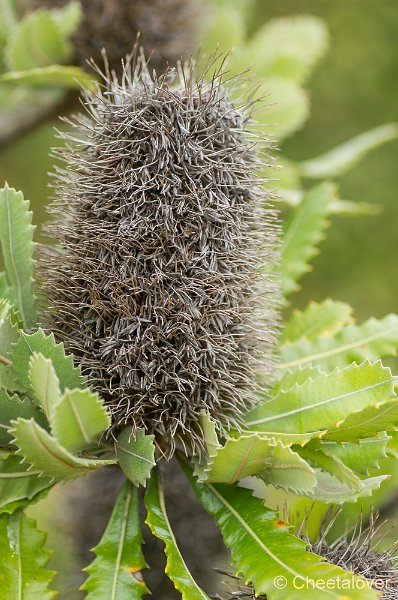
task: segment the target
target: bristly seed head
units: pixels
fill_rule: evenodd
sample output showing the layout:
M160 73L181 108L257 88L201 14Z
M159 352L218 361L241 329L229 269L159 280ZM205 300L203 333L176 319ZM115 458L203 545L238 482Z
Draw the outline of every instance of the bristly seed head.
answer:
M101 394L113 413L113 429L129 424L168 439L171 453L177 441L193 452L200 452L204 439L197 422L202 411L207 411L215 420L219 431L238 426L243 411L258 403L256 372L260 371L262 386L269 384L275 369L273 355L277 332L276 306L279 290L272 275L277 259L279 230L275 212L257 174L261 145L250 125L250 108L239 108L231 102L218 74L209 82L195 76L193 65L184 65L176 74L170 70L160 77L150 75L142 56L128 64L120 81L107 70L96 93L85 92L86 115L73 117L71 124L78 132L60 134L67 144L58 152L66 167L56 170L55 197L51 210L54 219L47 229L59 246L48 251L41 261L43 293L51 308L42 319L80 362L90 384Z

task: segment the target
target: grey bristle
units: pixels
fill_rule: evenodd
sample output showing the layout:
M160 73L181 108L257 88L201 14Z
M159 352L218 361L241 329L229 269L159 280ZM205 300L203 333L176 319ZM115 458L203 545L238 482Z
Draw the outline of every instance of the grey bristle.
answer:
M127 62L120 80L106 68L96 92L85 91L86 114L73 117L70 122L76 132L60 134L66 145L57 153L66 165L56 170L55 197L51 209L53 218L47 229L58 245L48 249L41 262L42 292L50 306L42 320L76 357L93 388L99 391L113 414L113 431L125 425L143 428L161 438L165 437L171 453L176 443L195 453L204 447L198 419L203 410L212 415L220 432L239 426L242 412L255 405L273 377L279 291L272 272L277 261L279 231L276 214L256 173L261 156L261 142L250 128L250 114L246 108L237 108L230 100L219 72L209 82L196 77L193 65L180 65L177 71L169 70L159 77L149 73L143 55Z

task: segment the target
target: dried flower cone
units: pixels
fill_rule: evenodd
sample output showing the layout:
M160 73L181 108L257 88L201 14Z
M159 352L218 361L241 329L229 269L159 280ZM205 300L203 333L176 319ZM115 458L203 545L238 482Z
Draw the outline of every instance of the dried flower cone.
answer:
M172 447L177 440L195 451L203 445L198 420L202 411L209 411L220 430L239 423L241 412L257 402L254 370L261 370L263 381L269 381L274 369L273 352L276 334L275 304L279 294L271 273L275 264L278 233L274 209L268 208L266 194L255 174L258 158L253 148L254 134L246 130L249 114L231 103L218 75L209 84L202 79L195 81L192 67L180 73L175 83L171 72L153 80L141 59L120 80L104 76L104 85L96 94L86 93L87 116L73 119L77 134L61 134L68 144L60 153L67 166L57 171L56 197L52 207L53 221L48 230L58 243L60 251L53 249L42 263L43 291L51 307L45 323L78 359L91 385L99 391L112 410L114 429L128 423L169 439ZM259 264L265 265L262 276L256 271Z
M196 50L198 39L199 3L195 0L80 0L82 7L82 21L73 39L76 57L83 66L87 66L87 59L92 58L98 64L102 63L101 52L105 47L110 66L120 72L122 59L132 52L138 34L140 34L140 43L151 58L151 68L164 69L168 64L173 65L183 57L188 58ZM25 0L27 8L34 9L43 7L56 8L67 4L67 0Z

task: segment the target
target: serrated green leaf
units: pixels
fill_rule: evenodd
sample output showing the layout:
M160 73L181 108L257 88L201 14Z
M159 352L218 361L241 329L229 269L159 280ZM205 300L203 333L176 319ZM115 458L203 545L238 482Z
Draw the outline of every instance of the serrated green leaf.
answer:
M317 482L314 470L306 461L290 448L277 444L275 448L275 452L271 462L264 469L260 476L266 484L271 484L277 488L281 488L287 491L291 491L296 494L305 495L315 487Z
M368 478L360 481L360 490L355 490L350 486L328 472L315 468L317 484L313 490L305 495L314 500L327 503L343 504L347 502L356 502L359 498L371 496L374 491L380 487L381 483L387 479L389 475Z
M334 427L338 423L347 418L350 413L385 402L393 397L393 389L391 371L379 362L374 364L366 363L359 365L353 364L342 371L337 369L331 373L320 375L316 380L309 380L303 384L281 392L277 396L252 410L245 416L245 428L251 429L265 433L279 431L289 433L305 433Z
M0 76L0 82L10 84L25 85L35 87L59 87L67 89L79 89L83 86L88 89L94 89L95 83L94 75L92 75L80 67L60 65L55 64L46 67L34 68L22 71L10 71Z
M315 379L319 377L323 372L318 366L307 365L304 367L298 367L298 368L285 371L282 376L275 384L273 390L273 395L275 395L282 390L286 391L296 385L300 385L304 383L309 379Z
M83 390L79 389L66 391L53 410L51 421L52 431L59 443L65 448L71 452L81 449L110 427L111 418L106 408L97 393L93 393L88 389Z
M9 38L5 51L6 63L9 71L21 71L39 67L44 67L56 63L64 63L68 62L71 52L71 48L62 34L54 16L50 11L41 9L34 12L29 13L23 17L13 29L13 35Z
M54 412L54 408L59 402L61 395L59 381L52 364L51 360L44 357L42 353L33 352L29 364L29 375L30 383L39 406L41 407L48 420L50 421Z
M0 457L0 512L13 512L15 508L32 501L45 490L49 489L51 485L50 479L43 477L39 477L39 473L32 470L27 470L26 465L22 464L20 457L11 454Z
M219 446L210 459L200 478L201 481L207 480L213 482L234 483L245 477L252 475L261 473L265 468L267 464L272 463L275 452L276 442L265 437L261 438L258 434L242 434L238 438L227 440L224 446Z
M125 483L121 491L115 505L108 525L99 544L92 550L96 555L96 559L84 570L90 575L80 589L87 591L87 600L136 600L149 592L140 576L143 569L147 566L141 550L142 538L140 527L138 496L138 490L129 483Z
M278 139L283 139L291 135L302 127L309 116L310 110L310 104L307 92L294 82L286 79L278 78L271 78L264 81L260 81L258 85L257 97L263 97L267 96L268 103L259 105L255 112L255 117L258 122L267 127L271 134Z
M0 515L0 545L2 561L0 572L0 587L2 595L2 600L50 600L55 597L55 592L48 590L55 573L45 569L51 555L44 549L45 535L37 530L35 521L25 516L22 511L17 511L14 515Z
M18 377L19 381L26 389L30 389L29 370L29 363L34 352L40 353L46 358L51 360L56 374L59 380L61 392L66 388L73 389L82 387L84 381L80 374L80 369L74 367L72 355L66 355L63 344L56 342L53 334L46 335L42 329L38 329L34 334L27 334L23 332L15 347L13 354L13 363L11 369Z
M339 332L347 325L353 323L352 312L352 307L345 303L328 299L320 303L312 302L302 311L295 309L284 329L283 336L283 342L294 342L302 338L313 341L320 336L332 336Z
M70 1L64 6L52 10L52 15L63 38L67 39L78 29L82 14L82 7L79 1Z
M361 134L353 138L320 156L297 164L297 166L302 176L310 178L326 178L340 176L350 169L371 151L389 141L396 139L398 136L398 123L390 123L375 128Z
M330 211L330 205L336 193L336 187L330 183L323 183L307 192L302 202L287 221L281 251L281 269L283 290L287 295L298 289L297 280L309 270L308 262L317 254L317 246L323 238L323 232L328 224L327 217Z
M199 587L192 577L177 546L176 540L167 516L165 505L163 489L160 483L156 470L154 469L145 498L145 503L147 510L147 517L145 522L150 528L153 534L164 542L167 561L165 572L174 584L175 588L180 592L183 600L210 600L208 596Z
M115 463L115 460L104 460L80 458L73 455L60 445L57 440L40 427L33 419L29 420L19 418L13 422L13 428L11 432L19 449L19 453L27 462L31 464L33 469L47 476L59 481L73 479L79 477L104 466Z
M361 485L360 478L336 455L324 453L323 447L319 444L312 448L310 444L302 448L296 448L301 457L310 462L310 464L321 469L322 471L326 471L340 481L348 486L351 490L360 491Z
M382 402L378 403L374 406L370 406L360 411L354 411L343 420L328 430L325 434L325 440L333 441L337 443L347 442L354 443L360 443L360 439L365 439L373 436L381 432L395 429L398 424L398 400L395 398L387 402Z
M298 493L314 487L316 483L316 479L310 466L295 452L272 439L261 437L257 434L242 434L236 439L229 439L224 446L219 448L216 453L209 461L207 466L203 471L199 480L204 481L226 483L231 484L249 476L256 475L261 476L266 482Z
M325 370L330 370L336 367L343 367L352 363L367 360L374 361L386 356L395 356L398 348L398 315L391 314L380 320L372 318L360 325L350 325L333 337L327 336L322 336L312 341L302 339L290 344L284 344L281 349L281 369L288 369L309 364L318 365Z
M0 240L3 258L8 280L12 290L12 300L18 308L22 319L26 327L30 327L36 323L36 301L33 289L33 252L34 248L33 235L32 214L29 210L29 202L25 200L22 194L6 184L4 188L0 190Z
M11 421L20 417L28 419L32 418L40 424L45 426L45 419L42 413L26 398L21 398L16 395L10 396L6 390L0 388L0 446L9 446L12 440L12 435L8 432L11 427Z
M6 299L0 299L0 361L2 365L7 366L11 363L11 356L13 352L14 346L20 337L19 328L20 323L17 314Z
M246 64L253 64L257 75L267 77L282 77L302 83L308 76L318 60L322 57L328 46L328 32L325 22L319 18L311 15L300 15L292 17L273 19L258 29L248 43L247 49Z
M133 482L135 486L144 485L151 473L152 468L155 464L154 456L155 452L154 439L154 435L145 435L145 429L139 429L135 432L132 432L131 427L126 427L119 435L115 447L116 454L119 460L119 464L128 479Z
M383 437L376 437L368 439L360 439L358 444L344 442L340 444L328 441L321 441L319 446L324 452L330 456L337 457L349 468L358 473L365 475L369 475L370 469L379 468L379 461L387 457L386 450L390 437L386 435Z
M270 600L332 600L341 600L341 589L322 589L316 586L317 580L329 580L336 579L347 580L347 586L343 588L345 597L350 600L377 599L377 594L374 590L355 584L351 574L336 566L323 562L322 558L306 551L306 542L290 534L288 525L279 519L277 513L264 506L261 500L252 496L250 491L236 486L221 484L199 483L192 481L195 490L204 508L215 517L224 539L226 546L230 549L233 562L236 566L236 574L245 580L253 583L257 595L266 594ZM284 577L286 585L280 589L275 587L275 579ZM314 588L309 585L301 585L307 578L314 583Z

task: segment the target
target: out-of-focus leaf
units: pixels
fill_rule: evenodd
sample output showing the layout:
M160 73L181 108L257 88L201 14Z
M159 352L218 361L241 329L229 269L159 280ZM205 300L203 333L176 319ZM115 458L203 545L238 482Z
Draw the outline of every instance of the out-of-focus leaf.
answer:
M336 566L326 563L317 555L307 552L305 542L289 533L289 526L278 518L278 514L265 506L261 500L252 496L250 491L236 486L221 484L199 483L192 481L195 490L205 509L214 515L221 531L226 545L231 551L232 562L236 565L236 574L245 580L253 583L257 595L266 594L270 600L327 600L341 600L341 589L322 589L316 585L317 580L330 581L334 579L347 580L344 595L351 600L374 600L378 597L375 591L358 584L351 574ZM304 585L300 591L300 582L305 582L307 577L314 585ZM274 586L279 577L284 584L281 588Z
M330 214L341 214L351 216L367 216L378 215L382 210L382 206L375 204L371 204L363 202L356 202L349 200L335 198L330 205ZM287 189L283 187L277 188L278 196L282 202L293 208L298 207L305 197L305 190L296 188L294 189Z
M23 332L15 347L13 354L13 363L11 369L18 377L19 381L26 389L30 389L29 370L30 359L34 352L40 353L46 358L51 359L54 369L59 381L61 392L68 388L70 389L79 388L84 384L83 378L81 377L79 368L74 367L72 355L66 355L63 344L56 342L53 334L46 335L42 329L38 329L34 334L27 334Z
M26 85L34 87L59 87L69 89L79 89L83 86L88 89L93 89L95 85L95 77L79 67L54 64L46 67L33 68L28 70L18 71L10 71L0 76L0 82L9 84Z
M383 367L380 361L374 364L366 363L359 365L353 364L343 370L336 369L331 373L320 375L316 380L309 380L299 386L295 386L289 390L280 392L276 397L260 405L247 414L245 418L245 428L261 431L265 434L269 431L279 431L289 433L304 433L332 428L352 413L390 400L394 396L392 376L390 369Z
M21 399L16 395L10 396L5 389L0 388L0 445L3 446L11 444L12 437L9 432L11 425L11 421L21 417L27 419L33 418L37 422L45 427L45 420L44 416L27 398Z
M12 290L12 300L18 308L22 319L26 327L30 327L35 324L36 316L36 300L33 290L33 253L34 249L33 236L32 214L29 210L29 202L25 200L22 194L6 184L4 188L0 190L0 243L8 281Z
M294 82L285 79L273 78L260 83L257 92L258 97L267 96L267 100L260 103L256 108L254 115L257 121L268 128L268 132L275 136L278 139L282 139L292 134L303 126L309 115L310 107L309 98L307 92Z
M56 480L67 480L79 477L99 468L117 462L114 460L106 460L79 458L70 453L58 443L56 439L51 436L32 419L28 420L20 418L13 422L13 428L11 432L14 437L14 443L19 447L19 453L26 461L32 465L34 470L38 471L45 476L50 477Z
M355 361L359 363L365 360L374 361L386 356L395 356L398 348L398 315L391 314L380 320L372 318L360 325L349 325L333 337L329 336L321 336L314 340L301 339L293 343L284 344L281 349L281 369L291 369L299 366L318 365L325 370L330 370L336 367L343 367Z
M286 224L281 251L281 269L283 289L286 295L298 289L297 280L309 270L308 262L317 254L317 246L323 238L325 228L328 224L327 217L330 211L330 204L336 192L335 185L328 183L324 183L308 191L303 201L292 213Z
M333 336L347 325L353 323L352 312L352 307L345 303L328 299L320 303L311 302L304 311L295 310L284 329L283 342L293 342L303 338L310 340L315 340L320 336L324 335Z
M119 464L128 479L133 482L135 486L144 485L151 473L152 469L155 464L154 456L155 452L154 439L154 435L145 435L145 429L138 429L134 434L131 429L127 427L120 434L115 445L115 451L119 460Z
M211 20L207 29L206 33L201 45L201 49L204 55L208 57L213 55L216 48L221 55L227 53L241 43L245 35L244 24L240 12L236 9L230 6L225 6L214 5L212 12Z
M51 555L44 549L45 535L37 530L35 521L25 516L22 511L17 511L14 515L0 515L0 552L2 559L0 574L0 584L2 600L52 600L55 596L55 592L48 590L55 573L45 569Z
M141 550L142 538L140 528L138 492L130 483L126 483L119 494L108 525L99 544L92 551L97 555L94 560L85 570L90 575L80 589L87 591L87 600L136 600L149 592L142 579L141 571L147 566Z
M39 473L32 470L27 470L27 466L21 463L20 457L10 454L5 454L0 457L0 512L13 512L17 508L33 500L37 497L41 497L41 492L51 487L50 479L43 477L39 477Z
M66 63L70 57L71 50L66 40L62 35L55 18L50 11L40 10L29 13L19 21L13 30L13 34L8 40L5 50L6 65L10 71L21 71L33 68L47 66L56 63Z
M78 29L82 14L82 8L80 2L73 0L68 2L65 6L52 10L52 15L56 22L63 38L68 38Z
M0 0L0 69L1 71L2 64L1 55L6 44L8 38L13 27L17 22L16 4L15 0Z
M51 422L53 434L62 446L71 452L81 449L110 427L111 418L102 401L96 393L92 393L89 389L66 390L59 402L54 408Z
M253 64L256 74L266 77L283 77L301 83L306 79L315 65L324 54L328 46L328 33L325 22L319 18L311 15L300 15L286 18L273 19L261 27L249 41L246 58L247 64Z
M310 178L319 178L340 176L350 169L371 151L384 144L398 137L398 123L390 123L372 129L357 136L316 158L299 163L298 164L299 171L302 176Z
M157 472L154 469L145 498L147 513L146 523L150 528L153 534L164 542L167 561L165 572L172 581L184 600L210 600L207 596L194 580L191 575L178 548L176 541L167 516L165 505L163 489L159 481Z

